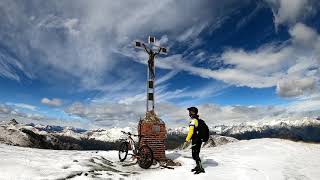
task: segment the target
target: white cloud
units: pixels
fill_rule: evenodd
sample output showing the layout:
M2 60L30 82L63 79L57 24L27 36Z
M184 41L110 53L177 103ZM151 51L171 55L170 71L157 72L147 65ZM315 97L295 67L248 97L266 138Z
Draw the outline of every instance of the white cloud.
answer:
M74 18L72 19L66 19L64 23L64 27L68 29L70 31L68 32L74 35L78 35L80 31L76 29L78 28L77 27L79 24L79 20Z
M179 71L173 70L170 71L170 72L159 78L155 81L156 85L159 85L167 81L173 77L177 74L178 74Z
M172 69L180 71L185 71L191 74L197 75L204 78L210 78L223 81L227 83L239 86L245 86L262 88L263 87L271 87L276 85L277 81L281 76L279 72L282 66L281 62L286 62L290 59L284 57L289 55L290 48L284 48L281 52L270 52L269 48L256 52L247 52L235 50L230 50L225 52L221 57L222 60L226 59L226 62L234 63L235 68L231 68L216 70L212 70L207 68L197 67L190 64L184 61L182 55L178 54L169 57L163 58L159 58L158 67L165 69ZM268 62L265 62L265 58L273 58L268 60ZM261 71L256 71L259 67Z
M174 100L184 99L184 101L178 104L185 104L191 101L198 101L205 100L211 97L213 97L217 95L230 86L226 84L222 83L212 82L214 83L209 83L204 86L199 87L195 86L186 87L181 89L169 90L168 86L170 85L168 84L163 85L159 86L156 86L155 94L155 98L156 102L163 103L171 102ZM129 105L136 102L145 102L146 100L146 94L147 93L143 92L132 96L125 96L118 101L119 104L124 104Z
M277 26L281 24L287 24L292 25L299 21L303 20L305 18L314 14L317 10L316 8L317 0L265 0L271 7L273 11L275 21L275 25Z
M71 115L75 115L83 118L88 119L96 126L103 126L107 127L114 126L125 126L129 123L136 123L140 117L144 117L146 105L145 99L146 95L145 92L132 96L130 96L123 98L117 102L106 101L102 102L92 102L88 104L84 104L79 102L74 103L65 109L65 112ZM219 86L214 84L210 84L206 87L201 87L194 89L187 88L174 90L175 91L167 91L167 85L164 85L157 87L155 98L157 103L155 108L161 118L167 122L169 126L176 126L177 124L182 125L181 122L187 119L186 109L169 102L174 99L185 98L194 98L203 99L213 95L218 92L222 89L228 87L227 85L223 85Z
M19 108L26 109L33 111L36 111L37 109L37 107L35 106L23 103L6 103L7 105L12 106Z
M47 117L44 115L37 113L22 113L15 110L11 107L6 105L0 104L0 120L8 121L13 118L17 119L19 122L28 123L32 122L35 123L70 126L79 127L88 129L93 128L125 127L130 126L136 126L140 117L144 117L145 113L145 101L137 101L130 104L112 103L95 103L85 104L77 102L71 105L64 110L70 115L70 119L58 119ZM319 95L314 94L312 96L300 98L293 102L286 105L270 106L256 106L234 105L222 106L214 104L206 104L196 105L199 109L200 117L204 119L211 126L225 124L239 124L243 122L256 121L267 121L281 119L289 119L294 118L298 119L305 116L311 117L316 117L319 115L320 111L319 107L320 103ZM188 114L186 108L193 105L181 106L166 102L159 102L156 106L156 112L166 123L167 127L176 127L187 126Z
M10 52L3 51L2 52L0 48L0 77L8 78L13 80L20 81L21 81L21 77L18 74L18 72L24 72L25 70L25 69L24 65L20 62L18 61L20 60L10 54ZM26 76L30 78L33 76L29 73L25 73Z
M136 102L130 105L115 103L94 103L85 105L79 102L74 103L65 109L65 112L72 115L76 115L83 118L90 120L93 126L104 127L113 127L115 126L120 127L124 127L133 122L138 122L139 118L144 116L145 104L144 102Z
M61 99L56 98L50 99L46 98L42 98L41 101L41 103L51 106L61 106L63 103Z
M207 21L202 24L198 25L198 24L193 26L190 28L186 30L180 35L177 38L178 41L181 42L185 41L189 41L189 42L194 40L194 38L199 36L199 35L208 25Z
M293 42L298 45L302 45L305 47L310 47L314 48L316 42L317 43L319 41L319 37L316 31L313 29L301 23L297 23L291 28L289 32L293 39Z
M320 37L317 32L301 23L299 23L288 30L292 38L282 43L271 43L263 45L257 49L248 51L241 49L226 49L220 56L214 56L214 61L220 61L226 64L232 65L231 67L214 70L207 68L199 67L195 66L189 62L189 59L199 59L200 62L204 57L211 58L203 54L199 57L190 53L185 55L181 54L175 54L165 57L159 57L157 61L157 67L159 68L173 70L176 72L183 71L205 78L210 78L222 81L229 84L239 86L246 86L256 88L262 88L278 86L278 91L281 95L285 95L281 90L281 82L289 81L294 79L302 85L305 79L314 79L315 83L311 83L310 86L316 85L319 80L319 73L320 61ZM132 57L140 57L136 62L145 63L145 54L126 49L126 56ZM309 91L310 88L302 87L298 90L294 90L290 91L291 96L296 95L301 95L304 93L297 93L304 90ZM172 75L168 74L169 78Z
M146 64L146 57L144 53L132 51L128 46L133 39L144 37L150 33L159 34L166 32L159 42L172 47L175 40L183 42L197 39L198 35L209 26L211 30L220 27L230 11L235 10L234 6L249 1L216 1L211 3L204 1L185 1L181 2L166 0L160 2L154 7L154 1L145 0L132 2L102 1L84 1L57 3L53 1L46 1L46 5L34 3L33 11L29 10L23 3L15 1L0 1L0 8L5 16L1 16L0 40L18 56L14 57L0 51L0 76L17 80L21 78L18 74L17 69L22 71L30 78L45 78L56 83L56 79L73 78L83 89L95 89L110 92L109 100L114 100L108 104L95 101L88 105L80 104L74 104L68 108L68 112L90 119L105 125L123 124L136 120L144 111L145 105L143 101L145 94L138 94L146 87L135 81L142 77L128 65L121 66L121 61L115 55L125 55L140 63ZM293 26L290 30L291 39L281 44L268 44L255 50L248 51L241 49L228 49L218 58L233 67L216 70L208 68L197 67L187 61L195 57L203 60L203 54L188 57L188 53L175 54L164 58L158 58L157 67L165 69L172 71L158 80L159 85L174 76L181 70L205 78L210 78L238 86L245 86L261 88L279 86L278 95L301 95L308 91L313 84L309 79L313 79L317 85L319 78L319 65L315 64L316 59L320 63L320 58L315 59L320 53L319 35L316 31L302 24L292 25L314 11L306 0L268 0L274 11L275 20L277 24L289 24ZM204 116L213 123L226 121L235 122L267 116L262 114L269 108L237 107L232 106L220 107L214 105L202 106ZM182 97L198 97L205 96L211 89L198 90L196 96L185 89L179 89L175 91L163 91L158 95L163 101L159 106L159 113L173 121L178 121L185 118L185 109L164 102L171 99ZM61 100L44 98L43 103L55 106L63 104ZM136 92L118 92L126 88L130 85L143 88L137 88ZM1 108L3 112L18 113L7 108ZM291 81L298 82L295 87L292 83L282 83ZM114 81L121 82L115 85Z
M254 87L272 87L278 85L278 94L285 96L295 96L302 95L304 90L308 91L315 88L316 84L319 80L319 64L317 60L319 61L319 56L316 52L320 52L318 48L320 43L320 36L311 28L299 23L293 27L290 31L292 37L289 42L284 43L281 45L270 44L253 51L236 50L232 49L227 50L221 55L221 59L227 64L231 64L235 67L216 71L206 69L192 68L188 69L198 74L202 74L236 85ZM293 85L297 82L296 86Z
M97 128L90 125L87 121L78 119L74 117L67 120L65 119L60 119L49 117L46 116L36 112L29 113L25 113L17 111L11 107L11 105L0 104L0 121L4 121L4 122L12 120L10 119L15 119L20 123L31 123L47 125L71 126L73 127L84 128L84 129Z
M7 114L13 111L14 110L10 107L6 105L0 104L0 113L3 114Z
M262 69L267 72L271 72L280 70L283 63L289 57L292 50L288 48L279 49L270 45L250 52L246 52L243 50L228 50L223 53L221 57L224 61L225 63L230 64L236 65L238 69L239 68L246 70L252 70L253 68L257 68Z
M295 101L290 104L289 104L288 108L287 108L289 112L294 113L312 112L316 112L315 113L311 113L316 117L319 116L320 112L320 96L319 92L308 96L304 96Z
M45 5L41 3L23 3L16 1L6 1L1 1L0 6L3 14L1 21L0 38L7 48L14 50L13 54L17 54L23 71L30 78L37 78L51 82L59 82L64 79L72 82L71 87L89 89L98 89L112 82L118 77L119 81L128 78L125 74L113 72L119 69L133 69L122 64L117 53L124 46L131 43L135 38L145 38L149 34L167 34L160 39L161 43L167 43L169 38L173 44L177 37L188 29L193 28L192 33L186 33L195 38L198 34L195 27L220 19L239 6L248 3L248 1L239 3L235 0L229 0L225 2L215 1L187 1L179 2L172 0L164 0L156 3L148 0L141 0L133 2L127 1L87 1L83 0L58 3L54 1L46 1ZM13 79L18 80L20 74L9 68L1 68L0 75ZM130 76L139 79L141 74L134 74Z
M313 117L317 117L316 115L320 113L319 104L319 99L313 99L312 101L298 100L286 105L268 106L256 106L234 105L222 106L214 104L205 104L197 105L201 117L211 126L225 124L239 124L244 122L261 121L273 121L279 119L290 119L294 118L298 119L305 116ZM130 104L108 103L91 104L85 105L81 103L74 103L64 111L72 115L77 115L83 118L89 119L93 126L102 127L125 127L129 124L132 126L136 126L140 117L144 117L145 107L145 102L142 101L138 102L133 102ZM166 102L158 102L156 106L156 111L159 117L166 122L167 127L176 127L187 126L187 120L189 119L186 107L188 107L192 105L185 106L178 106L174 104ZM302 107L304 103L306 106Z
M302 95L308 92L311 92L315 90L316 88L316 83L314 79L310 78L305 78L301 79L286 79L282 81L279 81L277 85L277 89L276 90L278 95L282 97L294 97Z

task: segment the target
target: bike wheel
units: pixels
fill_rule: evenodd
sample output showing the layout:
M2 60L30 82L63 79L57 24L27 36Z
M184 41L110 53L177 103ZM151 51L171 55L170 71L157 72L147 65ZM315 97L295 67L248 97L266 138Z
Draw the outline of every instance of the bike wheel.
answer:
M144 145L139 148L139 159L138 163L141 168L147 169L152 165L153 161L153 152L152 150L149 146L145 145Z
M123 162L126 158L128 154L129 144L128 142L122 142L119 147L119 158L120 162Z

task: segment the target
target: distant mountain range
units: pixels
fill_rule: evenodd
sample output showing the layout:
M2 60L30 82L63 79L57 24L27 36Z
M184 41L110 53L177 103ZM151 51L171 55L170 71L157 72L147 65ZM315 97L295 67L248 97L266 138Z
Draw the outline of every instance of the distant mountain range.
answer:
M70 127L65 127L48 125L32 124L20 124L14 120L10 120L12 121L0 123L0 143L19 146L49 149L63 149L68 150L72 149L77 150L113 150L118 148L121 139L125 138L121 132L122 131L137 133L137 129L129 127L123 128L100 129L88 130ZM211 135L217 135L215 136L211 136L209 141L210 143L205 146L212 146L221 145L220 142L233 142L235 139L228 139L229 136L239 140L244 140L262 138L275 138L288 139L296 141L313 142L320 142L320 120L307 118L299 120L283 120L253 123L254 122L249 122L231 126L222 125L210 127ZM188 127L182 127L178 128L167 128L167 138L165 142L167 149L174 149L179 147L185 140L186 135L188 131Z
M218 125L210 127L211 135L217 134L219 135L233 137L240 140L245 140L261 138L274 138L287 139L296 141L313 142L320 142L320 118L313 119L309 118L304 118L299 120L293 119L288 120L288 119L268 121L254 122L249 122L243 123L236 125ZM177 128L168 128L168 134L181 136L185 136L188 132L188 128L184 127Z
M274 138L287 139L296 141L313 142L320 142L320 120L307 118L299 120L283 120L264 122L259 122L251 123L253 122L243 123L238 125L228 126L220 125L222 126L214 126L212 129L214 133L222 135L236 138L240 140L248 139L267 138Z

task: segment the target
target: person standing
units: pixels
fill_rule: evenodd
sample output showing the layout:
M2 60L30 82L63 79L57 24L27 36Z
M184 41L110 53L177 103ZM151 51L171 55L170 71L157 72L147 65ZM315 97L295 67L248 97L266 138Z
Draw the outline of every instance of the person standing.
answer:
M205 171L201 163L201 160L199 156L201 148L202 143L202 139L200 138L199 137L199 132L198 128L199 124L199 120L198 109L195 107L190 107L187 109L189 112L190 119L189 126L189 131L184 144L183 146L186 147L187 143L191 140L192 140L192 157L196 162L196 167L191 170L191 172L196 172L193 174L205 173Z

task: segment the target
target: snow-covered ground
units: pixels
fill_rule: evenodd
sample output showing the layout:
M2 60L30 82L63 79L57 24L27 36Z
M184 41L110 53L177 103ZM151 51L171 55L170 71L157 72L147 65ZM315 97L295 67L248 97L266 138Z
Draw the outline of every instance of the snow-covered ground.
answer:
M95 178L112 179L141 179L145 180L154 179L183 179L185 180L190 179L194 180L199 179L230 180L242 179L245 180L285 180L289 179L306 180L312 179L316 180L320 179L320 144L310 144L277 139L257 139L253 140L233 142L228 144L212 148L206 148L202 150L201 156L206 173L204 174L195 175L189 171L195 164L191 157L191 149L180 151L168 151L166 156L183 164L175 169L162 169L159 165L155 165L147 170L142 169L132 161L127 160L120 164L116 151L73 151L36 149L4 145L0 143L0 179L91 179Z

